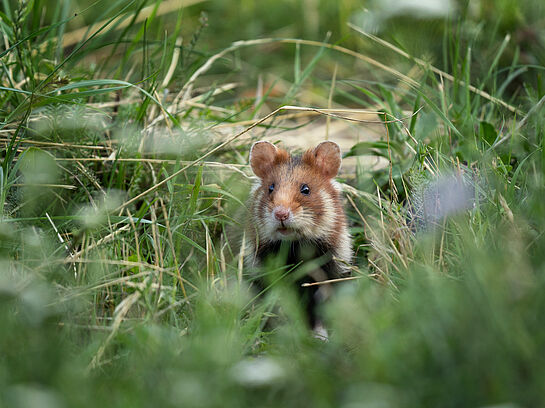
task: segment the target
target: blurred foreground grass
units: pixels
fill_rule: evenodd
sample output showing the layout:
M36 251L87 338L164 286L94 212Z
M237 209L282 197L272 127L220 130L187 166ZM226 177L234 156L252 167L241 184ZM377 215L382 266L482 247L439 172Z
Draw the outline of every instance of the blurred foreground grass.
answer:
M359 407L364 406L543 406L545 326L545 186L543 84L545 6L537 1L422 2L292 1L188 1L183 9L177 1L39 1L2 1L2 33L0 106L2 155L0 174L0 407L269 406ZM254 139L283 140L287 145L304 146L329 137L340 142L346 157L342 175L356 253L354 274L361 279L340 284L335 298L325 307L330 342L315 340L304 326L286 271L270 271L283 277L256 301L239 262L240 209L250 185L247 157L249 143ZM307 110L285 109L262 121L282 105L336 109L334 117ZM276 315L281 324L270 330L265 320Z

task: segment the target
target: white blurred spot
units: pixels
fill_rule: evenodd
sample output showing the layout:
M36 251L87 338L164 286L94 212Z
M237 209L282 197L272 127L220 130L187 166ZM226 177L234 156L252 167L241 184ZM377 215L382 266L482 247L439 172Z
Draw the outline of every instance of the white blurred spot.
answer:
M60 408L65 406L59 395L53 391L38 385L26 385L21 384L12 386L5 390L8 400L11 406L16 408L20 407L47 408Z
M87 228L95 228L102 225L106 222L109 214L117 208L125 200L126 193L122 191L113 189L107 191L105 195L100 196L92 202L90 204L82 206L78 212L81 225Z
M449 0L382 0L382 11L389 11L390 16L401 15L405 15L409 14L419 18L442 17L446 16L454 11L454 6L453 1Z
M456 11L455 2L452 0L378 0L370 2L368 8L354 14L351 19L354 23L365 31L370 32L378 32L382 30L383 25L388 19L398 17L408 16L419 19L436 18L442 18L454 15Z
M328 333L326 329L320 321L313 329L313 333L314 337L320 340L326 341L327 342L329 340Z
M472 207L473 203L474 194L470 186L466 184L462 178L454 175L441 177L427 187L424 192L424 207L425 215L434 219L441 219L449 215L454 214Z
M262 358L244 360L234 366L231 371L233 376L237 382L247 386L261 386L276 382L284 376L284 369L276 362L272 358L260 357Z
M417 227L425 227L436 226L445 218L475 207L477 197L481 196L478 184L472 179L473 173L469 170L465 170L458 174L449 174L421 183L411 194L409 212L410 222Z

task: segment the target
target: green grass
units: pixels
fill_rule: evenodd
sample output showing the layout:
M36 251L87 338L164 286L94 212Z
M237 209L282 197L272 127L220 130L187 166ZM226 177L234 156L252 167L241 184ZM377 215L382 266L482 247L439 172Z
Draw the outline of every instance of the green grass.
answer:
M545 325L545 189L543 55L543 6L538 0L455 2L450 15L426 17L394 12L377 2L344 2L204 1L166 12L172 1L1 1L1 7L0 184L0 407L277 406L353 407L366 406L539 406L543 404ZM295 135L311 134L316 142L340 136L333 127L340 124L350 144L341 176L355 249L354 280L337 285L336 295L324 308L331 340L317 341L307 329L286 268L268 269L274 283L257 299L239 259L244 204L251 182L247 161L250 142L259 138L297 140ZM445 218L426 215L427 196L459 208ZM455 173L464 180L461 194L446 175Z

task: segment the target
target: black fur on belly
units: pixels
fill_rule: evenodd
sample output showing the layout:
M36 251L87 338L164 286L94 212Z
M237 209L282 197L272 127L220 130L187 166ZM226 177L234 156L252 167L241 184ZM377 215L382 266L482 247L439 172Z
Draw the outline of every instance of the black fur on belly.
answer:
M297 274L299 268L304 268L306 263L312 261L316 262L316 268L314 268L295 282L296 287L302 303L306 311L307 320L311 328L315 327L318 320L317 309L320 293L319 295L320 286L301 287L302 283L310 283L341 277L340 269L333 259L333 255L332 248L324 242L292 241L285 240L266 244L259 247L256 256L261 265L266 264L271 257L285 256L285 266L299 266L292 272ZM257 286L264 290L266 283L262 281L257 281Z

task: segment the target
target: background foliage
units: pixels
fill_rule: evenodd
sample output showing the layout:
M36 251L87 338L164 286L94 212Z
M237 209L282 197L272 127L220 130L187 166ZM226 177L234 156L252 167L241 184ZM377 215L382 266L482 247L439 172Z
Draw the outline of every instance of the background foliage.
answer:
M2 0L0 18L1 44L0 141L3 147L0 174L0 407L234 406L538 406L543 404L545 325L545 245L543 84L545 4L537 0L427 1L187 1L184 8L176 1ZM313 144L330 133L343 140L346 160L340 179L344 185L355 250L354 280L337 285L336 297L324 307L330 334L328 343L313 338L305 326L285 269L269 271L280 279L260 296L250 289L239 261L241 210L251 181L247 161L249 142L262 138L298 145L304 134ZM335 109L339 118L286 109L262 120L282 105ZM272 328L264 324L271 315L281 323Z

